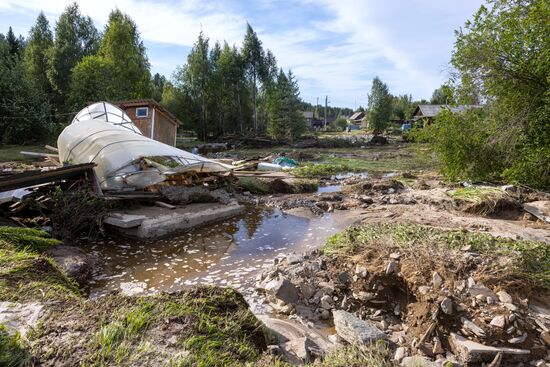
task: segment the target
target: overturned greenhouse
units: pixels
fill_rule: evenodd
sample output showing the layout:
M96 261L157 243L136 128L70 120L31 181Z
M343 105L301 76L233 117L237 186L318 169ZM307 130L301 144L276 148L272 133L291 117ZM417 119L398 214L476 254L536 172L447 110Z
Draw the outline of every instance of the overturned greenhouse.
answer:
M163 182L171 176L187 172L226 172L232 170L232 166L211 160L165 144L144 136L128 116L120 109L106 102L99 102L88 106L79 112L68 126L63 130L58 139L59 159L64 164L96 163L94 169L102 189L107 190L140 189Z

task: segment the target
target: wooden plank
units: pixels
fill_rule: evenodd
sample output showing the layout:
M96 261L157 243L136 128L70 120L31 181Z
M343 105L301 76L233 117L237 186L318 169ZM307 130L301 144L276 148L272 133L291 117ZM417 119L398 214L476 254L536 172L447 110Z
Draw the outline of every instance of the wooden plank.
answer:
M58 154L43 153L37 152L20 151L20 154L28 156L32 156L47 157L53 157L58 158Z
M45 144L45 148L51 151L58 152L58 148L52 147L54 146L46 145Z
M13 175L0 179L0 192L26 187L33 186L50 182L57 181L80 176L94 167L96 163L87 163L76 165L63 167L51 170L43 171L29 171Z

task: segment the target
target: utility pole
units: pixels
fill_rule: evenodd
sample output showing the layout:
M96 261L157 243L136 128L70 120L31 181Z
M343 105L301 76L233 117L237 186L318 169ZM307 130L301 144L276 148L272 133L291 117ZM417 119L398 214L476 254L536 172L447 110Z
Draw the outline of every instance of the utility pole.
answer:
M318 109L319 101L319 97L317 97L317 101L315 107L315 118L318 118Z
M324 127L326 131L327 123L327 114L328 98L328 94L325 98L325 103L324 120Z

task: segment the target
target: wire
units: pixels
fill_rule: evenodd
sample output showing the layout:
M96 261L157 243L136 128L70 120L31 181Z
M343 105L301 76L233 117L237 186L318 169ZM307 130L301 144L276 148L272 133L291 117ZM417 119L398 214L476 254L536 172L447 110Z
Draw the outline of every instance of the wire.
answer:
M19 119L38 118L42 118L42 117L34 115L35 116L29 115L27 116L0 116L0 119ZM67 113L61 113L44 116L43 117L45 118L50 117L63 116L76 114L79 112L69 112Z

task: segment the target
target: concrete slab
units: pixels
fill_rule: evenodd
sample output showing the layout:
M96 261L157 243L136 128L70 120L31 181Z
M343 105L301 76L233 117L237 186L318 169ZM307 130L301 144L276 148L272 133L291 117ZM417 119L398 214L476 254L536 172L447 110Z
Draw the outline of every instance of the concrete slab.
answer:
M127 235L144 239L161 237L174 232L191 230L217 221L221 221L244 212L244 206L240 205L234 200L228 204L210 203L201 203L184 205L172 210L160 207L153 206L136 208L118 211L108 217L114 219L104 222L109 224Z

